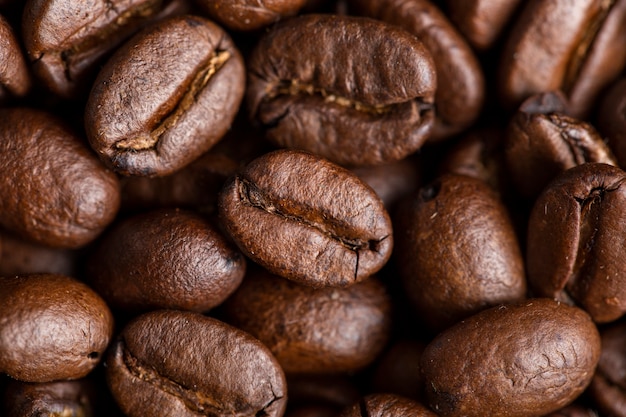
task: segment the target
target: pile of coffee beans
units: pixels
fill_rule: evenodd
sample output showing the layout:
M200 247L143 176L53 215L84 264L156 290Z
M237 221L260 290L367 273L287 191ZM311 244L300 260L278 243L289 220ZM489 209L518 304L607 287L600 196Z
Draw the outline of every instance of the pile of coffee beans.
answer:
M626 417L626 163L626 0L0 0L0 416L127 417L384 417L393 416Z

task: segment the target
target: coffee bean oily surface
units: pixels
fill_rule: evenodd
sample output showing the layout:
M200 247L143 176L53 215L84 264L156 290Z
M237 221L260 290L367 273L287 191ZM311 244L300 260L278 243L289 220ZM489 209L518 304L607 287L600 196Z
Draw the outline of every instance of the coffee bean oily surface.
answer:
M29 382L47 382L56 380L81 378L91 372L99 362L112 337L113 329L113 317L108 307L98 294L86 285L70 277L53 274L33 274L0 278L0 371L16 379Z
M350 407L346 407L339 415L339 417L374 417L397 416L426 417L438 417L435 413L427 407L415 401L395 394L379 393L375 393L362 398L360 402Z
M283 416L287 398L285 377L282 370L268 349L251 335L215 319L194 313L171 310L149 312L139 316L126 326L110 349L106 364L107 381L116 401L128 417L174 416Z
M246 255L274 274L314 287L347 286L363 280L380 270L390 257L393 244L391 222L382 202L372 189L351 172L322 158L301 151L279 150L264 155L251 162L236 176L226 183L220 194L219 214L224 228Z
M433 102L437 85L435 69L431 55L422 43L409 33L388 24L366 18L324 15L305 15L280 22L259 41L248 61L247 103L251 118L264 129L269 140L281 147L302 149L317 154L342 165L370 165L402 159L420 148L431 133L434 122Z
M63 97L76 99L87 93L98 66L109 53L150 19L156 19L161 12L166 15L175 12L167 8L178 1L162 0L88 0L84 1L62 0L27 0L24 6L22 26L25 46L34 72L38 79L47 89Z
M600 356L600 337L597 329L587 312L550 299L530 299L521 303L495 307L481 312L443 331L426 346L421 361L430 406L439 416L482 416L486 414L502 416L541 416L567 405L582 393L591 381Z
M378 356L386 344L391 330L391 301L382 283L374 277L346 288L331 288L315 289L261 271L247 276L235 294L226 303L228 322L256 337L270 349L286 373L327 374L355 371L366 367Z
M103 165L76 134L69 129L62 120L47 112L28 108L0 108L0 164L5 174L0 177L0 225L26 238L45 245L72 248L81 247L95 239L113 220L118 210L120 202L119 182L116 176Z
M624 264L618 260L624 257L624 225L626 221L626 198L625 189L626 173L619 168L599 163L593 164L589 163L569 169L557 177L536 200L531 213L528 226L527 257L528 280L532 291L539 296L551 297L570 304L577 304L587 311L597 323L603 323L616 320L626 312L626 285L623 280Z
M189 210L163 209L141 213L126 219L110 229L100 242L87 266L90 282L113 308L129 311L141 311L165 308L204 312L220 304L240 285L246 269L245 257L208 221Z
M107 62L98 75L88 99L85 110L85 128L91 145L104 162L123 175L160 176L175 172L199 157L221 139L231 125L243 96L245 85L245 74L242 57L226 32L214 23L197 16L188 15L167 19L147 28L125 43Z
M6 102L15 97L21 97L27 94L31 87L31 77L18 39L8 20L0 14L0 104Z
M270 25L277 22L282 18L288 17L294 15L306 4L306 0L273 0L260 2L252 0L196 0L196 3L214 19L221 24L230 29L238 31L247 31L256 30Z

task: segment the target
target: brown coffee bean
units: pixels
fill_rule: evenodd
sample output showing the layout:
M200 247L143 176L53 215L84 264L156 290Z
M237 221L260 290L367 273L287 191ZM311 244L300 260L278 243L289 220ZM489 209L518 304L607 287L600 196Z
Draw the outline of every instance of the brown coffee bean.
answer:
M232 246L210 222L192 212L173 209L162 209L136 215L128 218L113 226L99 243L87 266L87 273L92 284L114 309L137 311L165 308L205 312L223 302L239 285L245 273L246 263L244 256Z
M284 373L268 349L252 336L213 318L190 312L164 310L147 313L136 318L125 327L118 339L111 347L106 363L106 371L108 384L118 404L128 417L147 417L168 415L184 417L195 417L199 415L282 416L286 405L286 385Z
M599 108L597 114L597 128L603 134L607 141L610 148L616 157L620 167L626 167L626 78L622 78L607 89L599 104Z
M536 200L531 213L528 226L527 259L528 278L531 289L535 295L555 298L566 303L579 305L589 313L597 323L610 322L622 316L626 311L626 284L621 278L624 273L624 264L616 260L624 258L624 231L620 225L626 223L626 186L626 173L617 167L598 163L594 164L588 163L569 169L558 176Z
M102 165L88 147L59 119L48 113L28 108L0 109L0 164L9 175L0 176L0 225L24 237L49 246L75 248L85 245L97 237L116 215L120 202L119 182L116 176Z
M626 17L626 0L561 0L555 1L531 0L526 3L508 39L499 64L499 92L505 105L515 107L524 99L536 93L559 90L564 92L570 103L571 116L581 118L587 115L600 92L619 76L626 63L626 33L623 29L623 22Z
M437 414L425 406L415 401L395 394L383 393L376 393L367 395L357 403L343 410L338 417L385 417L390 416L425 417L437 417Z
M431 408L440 416L462 416L466 417L492 415L516 417L542 416L559 409L570 403L582 393L590 382L600 355L600 337L597 329L587 313L580 309L549 299L531 299L517 304L490 308L466 319L441 333L427 345L422 357L422 369Z
M31 79L23 53L20 46L20 42L16 36L15 32L6 18L0 14L0 61L3 65L0 65L0 104L5 103L16 97L23 97L30 91L31 85Z
M108 307L98 294L86 285L68 276L49 274L35 274L0 278L0 371L16 379L29 382L47 382L55 380L81 378L88 374L99 362L112 336L113 330L113 318Z
M403 202L394 221L397 243L398 268L409 298L426 323L433 329L440 330L470 315L490 306L524 299L526 295L526 284L523 261L519 244L508 213L498 196L488 185L477 179L459 175L448 174L423 187L409 200Z
M70 0L29 0L25 2L22 23L22 32L25 45L32 64L33 71L41 83L49 90L66 99L80 99L88 93L96 71L109 54L131 35L149 22L186 11L187 7L181 0L90 0L77 2Z
M420 148L431 133L434 119L433 104L437 84L434 64L430 54L422 43L409 33L391 25L365 18L330 15L303 15L280 23L265 35L253 51L248 63L247 102L251 118L265 129L266 137L278 146L306 150L343 165L370 165L402 159Z
M485 93L485 82L481 66L469 45L439 8L429 0L352 0L352 3L359 13L401 27L416 36L424 45L432 55L437 75L437 88L435 96L436 120L429 142L445 139L464 130L476 121L482 109Z
M617 166L616 158L593 126L579 119L567 116L567 106L564 95L556 92L533 95L524 101L510 122L506 133L504 155L511 178L520 195L534 200L555 176L561 172L574 166L590 162L599 162Z
M219 23L232 30L239 31L250 31L260 29L275 23L282 19L296 14L305 4L307 0L274 0L263 2L248 0L196 0L196 3L214 19Z
M145 29L126 42L107 62L98 75L85 108L85 127L90 144L104 162L123 175L160 176L173 173L196 159L222 138L230 126L237 112L243 95L245 74L242 58L229 36L219 27L207 20L196 16L182 16L162 21Z
M286 373L325 374L351 372L362 369L371 363L381 352L389 338L391 321L391 301L383 285L374 277L346 288L329 288L317 289L301 285L263 271L246 277L239 289L226 302L228 322L256 337L270 349Z
M480 51L490 49L494 45L505 30L507 25L510 21L519 5L525 3L520 0L446 0L447 10L449 17L457 26L473 47Z
M265 154L251 162L236 176L226 183L220 194L219 215L225 229L244 254L273 273L306 285L317 287L351 285L368 277L380 270L390 257L393 244L391 222L382 202L373 190L352 173L324 159L301 151L280 150Z

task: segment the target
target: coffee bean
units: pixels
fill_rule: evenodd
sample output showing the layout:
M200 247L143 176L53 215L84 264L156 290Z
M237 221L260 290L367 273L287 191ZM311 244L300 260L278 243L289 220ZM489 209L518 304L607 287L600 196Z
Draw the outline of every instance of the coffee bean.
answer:
M598 323L614 321L626 312L626 286L621 278L624 273L623 263L615 261L624 257L623 229L617 226L626 222L626 213L623 208L626 204L625 172L616 167L598 163L588 163L571 168L559 175L536 200L529 218L527 249L528 280L533 293L539 296L551 297L566 303L581 305Z
M74 379L86 376L99 362L112 336L113 330L113 318L108 307L98 294L86 285L70 277L52 274L35 274L0 278L0 371L16 379L29 382L47 382L64 379Z
M218 22L231 30L240 31L250 31L260 29L275 23L282 19L296 14L305 4L307 0L274 0L270 2L262 2L247 0L196 0L196 3L210 16Z
M286 385L284 373L268 349L251 335L215 319L195 313L170 310L150 312L137 317L127 325L110 348L106 363L106 369L108 384L118 404L128 417L145 417L169 415L196 417L203 415L282 416L286 405Z
M366 396L359 402L343 410L338 417L374 417L397 416L428 417L435 417L438 415L424 405L410 399L395 394L383 393L374 393Z
M247 102L251 118L265 130L267 138L278 146L306 150L343 165L366 165L400 160L419 149L431 133L434 120L434 97L437 84L434 63L426 47L412 35L397 27L365 18L323 15L305 15L279 23L259 41L248 62Z
M162 209L139 214L128 218L115 225L100 241L87 266L87 272L90 282L113 308L134 312L166 308L205 312L218 305L234 292L243 278L246 267L245 258L211 223L193 212L173 209Z
M317 287L352 285L379 271L389 258L393 245L391 222L382 202L373 190L352 173L324 159L301 151L280 150L265 154L251 162L236 176L226 183L220 194L219 215L224 228L246 255L273 273L306 285Z
M17 97L23 97L30 91L31 85L31 77L26 64L25 58L21 50L20 41L16 36L15 32L7 19L0 14L0 62L4 63L0 67L0 104L6 103Z
M0 164L9 175L0 175L0 225L26 238L45 245L60 247L75 248L83 246L95 239L113 220L118 210L120 202L119 181L113 173L105 168L82 140L58 118L49 113L28 108L0 108Z
M214 23L196 16L183 16L165 20L149 27L126 42L107 62L98 75L85 107L85 128L91 145L105 163L122 175L159 176L170 174L186 166L209 149L224 136L236 114L243 95L245 75L242 58L228 35Z
M431 408L440 416L484 416L487 411L490 415L522 416L541 416L557 410L568 404L580 395L590 383L600 356L600 337L597 329L587 313L580 309L549 299L530 299L521 303L490 308L464 320L435 337L426 347L422 356L422 370Z

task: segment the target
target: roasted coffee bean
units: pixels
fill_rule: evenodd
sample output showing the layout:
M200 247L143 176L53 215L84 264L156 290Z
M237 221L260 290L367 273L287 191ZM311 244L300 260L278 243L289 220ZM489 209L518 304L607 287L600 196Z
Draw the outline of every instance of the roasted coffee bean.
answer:
M357 403L343 410L338 417L385 417L390 416L425 417L437 417L437 414L425 406L415 401L395 394L383 393L374 393L366 396Z
M224 228L243 252L254 261L275 274L313 287L347 286L360 281L379 271L389 259L393 245L391 220L380 199L372 189L351 172L324 159L301 151L278 150L259 157L246 166L241 172L226 183L220 194L219 215Z
M250 335L218 320L195 313L170 310L148 312L136 318L125 327L110 349L106 364L106 371L108 384L119 406L128 417L147 417L168 415L196 417L200 415L228 416L283 416L287 401L285 375L276 360L265 346Z
M138 311L165 308L205 312L218 305L234 292L245 275L246 263L244 256L206 219L190 211L171 209L162 209L139 214L128 218L111 228L98 245L87 267L87 272L90 282L113 308L128 311Z
M624 230L621 226L626 220L626 173L617 167L598 163L588 163L569 169L558 176L536 200L529 218L527 249L527 267L529 284L533 293L538 296L552 297L566 303L579 305L589 313L597 323L609 322L621 317L626 311L626 283L621 278L624 274L624 264L616 260L624 258Z
M539 299L535 298L516 304L490 308L466 319L441 333L425 347L421 362L430 406L438 415L446 417L459 416L469 417L491 415L518 417L542 416L559 409L570 403L584 391L590 382L600 356L600 338L597 328L587 313L582 310L551 299Z
M30 383L11 381L5 394L5 409L8 416L15 417L33 417L37 416L56 417L94 417L98 401L96 388L92 380L86 379L69 381L59 381L44 383Z
M20 46L20 42L16 36L15 32L6 18L0 14L0 104L4 104L17 97L23 97L30 91L31 85L31 79L23 53Z
M522 253L509 214L495 191L482 181L461 175L450 174L442 176L421 188L412 198L403 202L393 223L396 230L398 269L409 298L428 326L436 330L441 330L467 316L494 305L522 300L526 297L526 283Z
M567 116L567 104L563 95L557 92L551 92L531 96L523 102L509 124L505 138L504 156L512 180L520 195L534 200L553 178L561 172L574 166L590 162L599 162L617 166L617 160L600 135L592 125L579 119Z
M520 0L446 0L447 10L449 17L457 26L473 47L480 51L482 51L492 48L502 34L513 16L516 9L519 5L525 3Z
M0 225L24 237L45 245L72 248L83 246L95 239L113 220L118 210L120 202L119 182L116 176L104 167L84 142L59 119L47 112L26 108L0 109L0 164L7 175L0 176Z
M286 373L327 374L357 371L372 363L386 345L391 330L391 301L382 283L373 277L346 288L329 288L317 289L301 285L263 271L247 276L233 296L226 301L227 321L256 337L270 349Z
M601 341L602 349L597 369L593 377L589 390L590 395L597 406L606 416L622 417L626 416L626 353L623 348L626 342L626 323L622 321L610 325L601 329Z
M433 57L437 75L437 88L435 96L436 120L429 142L445 139L464 130L476 121L482 109L485 93L485 82L481 66L469 45L444 14L429 0L352 0L353 5L359 13L401 27L416 36L425 46Z
M64 379L74 379L86 376L100 361L102 355L108 345L113 333L113 317L108 307L98 294L85 284L67 276L51 274L34 274L8 277L0 277L0 370L13 378L28 382L47 382Z
M616 157L620 167L623 169L626 165L626 78L622 78L615 83L609 88L601 99L597 115L597 128L606 138L609 146Z
M66 99L79 99L87 94L98 67L106 57L126 39L148 22L171 15L184 13L188 8L181 0L98 0L77 1L68 0L27 0L24 7L22 26L22 34L29 58L32 62L32 68L39 81L49 90Z
M517 19L500 58L498 88L504 105L514 107L531 95L543 92L562 90L569 100L571 116L579 118L587 115L601 91L620 75L626 63L626 33L623 29L623 22L626 17L626 0L557 0L553 1L531 0L524 4L521 15Z
M302 149L316 154L342 165L370 165L401 159L418 150L430 135L434 120L434 97L437 85L434 63L426 47L411 34L395 26L365 18L331 15L304 15L279 23L262 38L254 50L248 62L247 104L251 118L263 128L269 140L281 147Z
M128 41L109 59L98 75L86 105L85 114L85 127L90 144L104 162L122 175L159 176L170 174L184 167L204 153L223 137L235 117L242 99L245 86L245 74L242 57L226 32L212 22L199 17L189 15L164 20L143 30Z
M239 31L250 31L260 29L275 23L282 19L296 14L306 4L306 0L273 0L266 2L261 2L249 0L196 0L196 3L217 22L232 30Z

